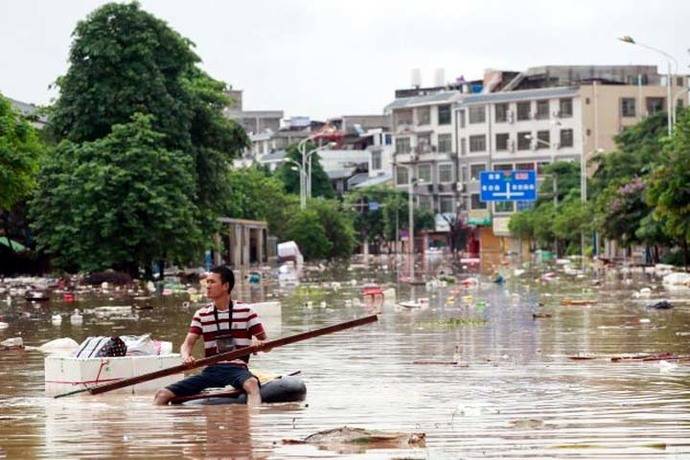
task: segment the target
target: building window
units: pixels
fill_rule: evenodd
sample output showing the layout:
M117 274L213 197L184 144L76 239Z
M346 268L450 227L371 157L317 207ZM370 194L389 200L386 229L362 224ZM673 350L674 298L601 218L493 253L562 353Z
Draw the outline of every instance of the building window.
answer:
M559 118L567 118L572 117L573 113L573 109L572 98L563 98L559 100Z
M446 125L451 124L451 107L448 103L444 105L438 105L438 125Z
M413 111L410 109L406 109L404 110L400 110L394 111L394 122L396 129L401 126L408 125L412 125L413 117Z
M443 153L452 153L452 134L438 134L438 152Z
M454 205L454 201L452 196L440 196L439 201L440 213L444 214L449 213L455 213Z
M453 165L449 163L438 164L438 175L440 183L449 183L453 181Z
M620 103L621 117L636 117L636 100L633 98L620 98Z
M505 164L494 164L493 166L493 170L496 171L511 171L513 170L513 166L510 162Z
M495 121L498 123L505 122L507 121L508 105L507 103L503 103L501 104L496 104L495 107Z
M467 151L466 140L466 138L461 138L460 141L460 154L462 155L466 155Z
M431 133L425 134L419 134L417 137L417 153L426 153L431 152Z
M540 100L536 102L536 107L537 109L535 118L538 119L549 119L549 100Z
M516 207L517 211L523 211L533 209L535 205L535 201L516 201Z
M536 148L539 149L547 149L551 147L550 144L550 131L547 130L537 131L537 135Z
M382 153L379 151L373 151L371 154L371 159L372 169L375 170L382 169Z
M510 135L507 133L499 133L501 134L496 134L496 151L504 151L508 150L508 144Z
M410 142L410 138L408 137L398 137L395 139L395 143L396 153L399 154L409 154L411 151Z
M649 116L651 115L664 110L664 98L648 97L646 100L646 108Z
M408 168L406 167L397 167L396 170L396 184L399 185L406 185L409 183Z
M518 150L529 150L531 146L531 132L518 132L517 136L518 140L518 147L517 145Z
M495 212L498 213L511 213L514 211L513 202L511 201L508 201L504 202L495 202Z
M472 124L485 123L485 112L486 114L485 106L474 106L469 108L469 123Z
M420 182L423 182L428 184L432 183L431 166L430 164L422 164L417 167L418 178Z
M459 122L460 128L465 128L466 124L466 113L464 109L458 112L459 114Z
M418 195L419 197L419 208L425 210L433 211L433 197L429 195Z
M683 87L683 77L677 77L676 84L677 86L682 87Z
M573 129L561 129L560 132L560 147L573 147L574 142Z
M475 193L471 194L471 209L476 210L487 209L487 203L485 202L480 201L480 196L478 193Z
M535 169L534 164L535 163L518 163L514 166L516 170L524 171L528 171L533 170Z
M517 121L529 120L531 117L531 102L518 102L517 105Z
M392 145L392 135L390 134L385 134L385 138L384 136L385 141L385 145Z
M480 177L481 172L486 170L486 166L483 162L479 164L474 164L470 165L470 179L473 181L478 181Z
M470 152L481 152L486 151L486 135L474 135L469 137L469 148Z
M420 125L429 125L430 123L430 107L420 107L418 108L417 109L417 124Z

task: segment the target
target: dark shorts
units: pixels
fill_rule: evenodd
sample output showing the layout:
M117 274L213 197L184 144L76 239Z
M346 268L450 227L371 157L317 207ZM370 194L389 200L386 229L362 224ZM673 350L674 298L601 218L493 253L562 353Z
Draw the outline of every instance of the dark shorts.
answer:
M203 390L209 388L221 388L230 385L237 389L241 389L245 381L255 376L245 367L231 364L217 364L206 367L202 372L188 377L180 381L165 387L177 396L188 396L198 394Z

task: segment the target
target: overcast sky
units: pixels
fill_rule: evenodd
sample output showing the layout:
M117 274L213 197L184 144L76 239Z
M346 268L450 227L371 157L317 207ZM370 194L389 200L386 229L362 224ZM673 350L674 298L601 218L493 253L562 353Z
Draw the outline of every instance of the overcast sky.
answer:
M476 0L421 1L355 0L253 0L249 1L173 0L142 0L143 8L166 21L171 27L194 42L203 67L210 75L244 91L244 108L250 110L284 110L286 117L302 115L318 119L347 114L381 113L384 106L392 100L395 88L410 87L411 68L421 68L423 85L432 85L436 68L444 69L447 82L463 74L466 79L481 78L485 68L522 70L530 66L568 64L639 64L664 65L664 60L653 52L615 40L620 35L630 35L640 42L662 49L677 58L681 72L687 73L690 60L690 0L581 0L577 1L537 0L502 1ZM79 0L0 0L0 93L27 102L45 104L58 95L48 86L67 69L67 56L75 23L104 2Z

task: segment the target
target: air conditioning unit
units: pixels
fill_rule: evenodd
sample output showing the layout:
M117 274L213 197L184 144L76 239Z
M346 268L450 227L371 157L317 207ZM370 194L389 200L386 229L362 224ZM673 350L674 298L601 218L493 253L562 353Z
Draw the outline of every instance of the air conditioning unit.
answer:
M465 190L465 184L461 182L458 182L456 185L456 190L459 192L464 192Z
M429 193L433 193L434 191L434 184L428 184L427 187L427 189Z

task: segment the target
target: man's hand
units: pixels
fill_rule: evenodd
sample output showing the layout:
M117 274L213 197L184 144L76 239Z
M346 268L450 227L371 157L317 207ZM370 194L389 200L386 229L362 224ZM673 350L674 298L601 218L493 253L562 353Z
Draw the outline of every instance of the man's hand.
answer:
M255 338L257 337L252 337L252 346L262 347L267 341L266 339L262 340ZM260 351L264 352L268 352L272 349L268 348L264 348ZM257 354L257 351L252 354Z
M196 360L193 355L188 355L185 357L183 357L183 364L190 366L194 364Z

